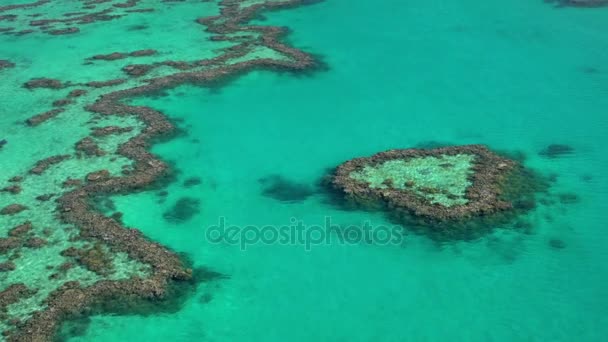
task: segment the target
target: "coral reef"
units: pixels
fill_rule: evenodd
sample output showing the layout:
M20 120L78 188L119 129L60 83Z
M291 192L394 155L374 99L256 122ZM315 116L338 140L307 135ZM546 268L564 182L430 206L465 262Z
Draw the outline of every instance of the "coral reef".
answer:
M514 213L533 209L535 205L534 192L546 190L546 184L516 162L496 154L481 145L469 145L424 149L415 149L393 150L379 153L371 157L352 159L342 164L330 175L328 182L332 189L345 198L348 202L365 208L384 209L401 224L420 226L424 229L439 232L444 236L464 232L469 233L477 227L476 219L503 219L508 212Z
M108 54L96 55L87 59L94 60L100 60L111 61L128 58L129 57L140 57L156 55L157 51L153 49L145 49L143 50L139 50L128 53L115 52Z
M7 289L0 291L0 318L6 315L7 307L11 304L18 302L22 298L26 298L32 295L32 291L26 287L23 283L11 284Z
M33 238L29 238L24 242L24 246L30 248L39 248L43 246L47 243L47 241L41 238L37 237L31 237Z
M12 204L0 209L0 215L13 215L21 212L28 209L26 206L19 204Z
M13 194L17 194L21 192L22 190L22 188L18 185L9 185L11 186L7 186L1 189L0 188L0 192L7 192Z
M63 88L64 86L60 80L47 78L37 78L29 81L24 84L24 87L28 89L42 88L57 89Z
M64 109L60 108L56 108L58 109L55 109L38 114L26 120L26 123L31 126L37 126L42 123L50 119L55 117L64 111Z
M112 259L108 253L99 242L89 249L79 249L71 247L62 252L62 255L69 257L73 257L75 262L82 265L87 269L98 274L103 276L107 275L113 271L113 266Z
M56 155L58 156L54 156L46 158L37 162L34 166L30 171L31 174L40 175L42 174L52 166L56 164L58 164L70 158L72 156L68 155Z
M0 263L0 272L9 272L15 269L16 268L15 264L11 261L8 261Z
M17 226L16 226L9 230L8 235L11 237L22 237L30 231L32 230L32 223L29 221L27 221L23 223Z
M82 96L86 94L87 92L86 90L82 89L76 89L69 92L68 97L73 98Z
M122 68L123 71L130 76L135 77L146 75L149 71L153 69L153 66L142 64L131 64L133 65L128 65Z
M107 153L101 149L94 140L90 137L86 137L76 143L75 148L77 157L90 156L98 156L96 157L102 156Z
M96 137L101 137L109 135L125 133L131 132L134 128L130 127L106 126L108 127L93 128L92 131L91 136Z

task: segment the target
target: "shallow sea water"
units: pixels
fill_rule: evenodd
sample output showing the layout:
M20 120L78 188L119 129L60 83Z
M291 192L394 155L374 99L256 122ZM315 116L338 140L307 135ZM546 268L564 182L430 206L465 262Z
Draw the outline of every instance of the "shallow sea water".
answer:
M206 266L228 277L201 284L178 313L143 316L94 315L86 332L69 341L167 340L246 341L258 340L331 341L439 341L448 339L470 341L603 341L608 333L608 274L605 223L608 159L602 148L608 128L605 112L608 107L608 9L555 8L539 0L517 0L499 3L475 0L410 2L398 1L327 0L314 5L265 14L267 20L258 23L291 27L288 43L322 57L329 70L304 76L263 71L252 72L217 90L181 85L162 97L133 99L133 103L149 105L174 119L187 134L154 146L153 152L179 169L178 180L167 187L168 195L163 201L157 190L112 198L126 225L136 227L151 238L190 258L196 266ZM431 142L451 144L483 143L496 150L524 152L526 165L545 175L556 175L551 194L575 193L580 200L574 203L541 204L524 218L533 228L530 234L503 228L474 241L437 243L424 236L408 233L402 245L354 244L324 244L311 247L260 243L246 247L210 242L205 233L223 217L228 225L287 225L294 218L308 225L323 225L328 216L334 225L391 225L382 213L341 210L327 202L327 196L318 190L301 201L279 201L264 195L261 179L277 175L313 188L328 169L346 160L393 148L406 148ZM182 223L166 219L164 214L181 198L200 199L200 212ZM568 144L576 150L572 155L550 159L537 154L549 144ZM199 176L201 184L184 188L184 180ZM551 247L551 240L562 240L563 248Z

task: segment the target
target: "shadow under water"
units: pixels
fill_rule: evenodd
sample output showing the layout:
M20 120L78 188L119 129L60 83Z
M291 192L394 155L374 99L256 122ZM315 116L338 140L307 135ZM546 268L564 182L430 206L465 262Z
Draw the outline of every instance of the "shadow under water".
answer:
M191 219L200 212L200 200L195 198L183 197L178 200L175 203L171 208L163 213L163 218L167 221L171 223L178 224L183 223Z
M271 175L259 179L259 182L262 186L262 195L283 202L300 202L315 194L314 189L308 185L295 182L280 175Z

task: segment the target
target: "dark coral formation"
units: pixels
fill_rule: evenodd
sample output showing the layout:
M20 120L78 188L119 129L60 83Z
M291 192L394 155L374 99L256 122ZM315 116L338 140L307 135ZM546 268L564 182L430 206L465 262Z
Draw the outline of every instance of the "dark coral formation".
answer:
M13 215L21 212L28 209L26 206L19 204L10 204L0 210L0 215Z
M60 99L55 101L51 104L55 107L61 107L66 106L72 103L72 100L68 99Z
M46 245L47 241L41 238L37 237L31 237L33 238L29 238L24 242L24 246L30 248L39 248L45 245Z
M126 81L125 79L112 79L114 80L100 81L94 81L88 82L87 81L86 86L94 88L100 88L114 86L127 82Z
M379 153L369 158L356 158L341 165L337 168L332 184L349 198L359 202L373 202L382 201L387 203L389 207L399 208L409 211L415 215L441 220L458 219L478 215L486 215L494 212L511 208L512 204L501 200L500 195L502 191L499 185L507 174L516 166L514 162L496 155L483 146L479 145L468 145L470 146L447 147L432 149L416 149L394 150ZM470 180L473 184L466 189L467 204L448 207L431 203L425 198L410 191L392 188L371 188L367 185L350 177L352 172L360 170L365 166L371 166L393 160L409 160L414 158L449 155L458 155L462 154L475 156L474 173Z
M43 202L50 200L54 195L55 194L43 194L45 195L40 195L36 197L36 200Z
M550 247L557 250L566 248L566 244L563 240L556 238L551 238L548 243Z
M301 184L290 180L280 175L272 175L258 179L263 188L261 193L265 196L284 202L297 202L305 200L309 197L314 194L314 189L310 186L305 184Z
M90 173L86 176L86 180L89 182L96 182L105 180L109 178L110 178L110 174L108 170L101 170L94 172Z
M129 56L134 57L138 57L151 56L156 54L157 52L156 50L152 49L145 49L143 50L139 50L129 53Z
M19 238L15 237L10 237L6 238L0 238L0 255L6 254L11 251L20 247L21 247L21 242Z
M107 127L94 128L92 131L91 135L94 137L101 137L115 134L119 134L131 132L134 129L131 127L127 127L109 126L105 126Z
M128 56L127 55L122 53L116 52L112 53L103 55L96 55L92 57L91 57L88 59L95 60L102 60L111 61L125 58Z
M544 157L554 159L552 158L557 158L569 155L573 153L574 153L574 149L570 146L562 144L551 144L539 152L539 156L540 155Z
M24 84L23 86L28 89L44 88L53 89L60 89L64 87L64 86L60 80L47 78L37 78L29 81Z
M85 137L76 143L75 147L77 156L81 157L88 156L86 157L98 156L96 157L102 156L107 153L101 149L94 140L90 137Z
M100 60L111 61L128 58L129 57L140 57L156 55L157 51L153 49L145 49L143 50L139 50L128 53L119 52L115 52L108 54L96 55L91 57L87 59L94 60Z
M74 34L80 32L80 29L77 27L70 27L68 28L63 29L51 30L47 31L49 34L54 35L59 35Z
M27 221L17 226L16 226L9 230L7 238L0 238L0 254L6 254L15 251L9 259L11 260L14 258L19 256L19 252L21 248L41 248L47 244L47 240L31 235L33 228L31 221Z
M22 188L18 185L14 184L0 189L0 192L7 192L13 194L19 194L22 190Z
M123 72L124 72L130 76L135 77L137 77L142 76L146 74L151 70L152 70L153 66L144 64L131 64L133 65L128 65L122 68Z
M172 223L182 223L188 221L200 212L200 200L193 198L185 197L179 199L172 207L171 209L167 211L163 214L163 218L168 221Z
M38 161L34 166L29 172L31 174L40 175L42 174L52 166L60 163L70 158L70 155L56 155L58 156L54 156Z
M26 298L32 295L35 292L29 289L28 289L26 285L22 283L17 283L11 285L4 290L0 292L0 318L4 319L7 313L8 306L17 302L23 298Z
M183 186L186 188L188 188L199 185L202 183L201 179L197 177L192 177L187 179L183 182Z
M561 204L574 204L579 202L579 197L577 194L571 193L560 193L559 195L558 193L558 198Z
M429 234L434 238L442 239L449 238L472 238L494 224L510 221L516 214L533 209L535 205L535 192L546 190L547 184L536 175L515 162L495 154L482 145L469 145L429 149L416 149L394 150L379 153L371 157L352 159L340 165L329 177L328 184L333 192L343 197L348 205L365 208L386 210L397 222ZM466 203L450 206L435 203L411 190L407 186L403 189L390 187L374 188L367 183L352 178L351 173L362 170L365 166L372 166L395 160L409 160L413 158L451 156L464 154L475 156L468 179L470 183L465 192Z
M11 237L21 237L25 236L28 232L32 230L32 223L29 221L24 222L24 223L14 227L10 230L9 231L8 235Z
M78 179L67 178L62 184L62 187L66 188L71 187L75 187L79 186L83 183L82 180Z
M56 116L64 111L65 110L61 108L57 108L49 111L38 114L26 120L26 123L30 126L37 126L42 123L52 118L56 117Z
M0 72L3 69L13 68L15 65L15 64L7 60L0 59Z
M22 35L33 33L37 29L44 33L52 35L74 34L80 32L79 26L89 24L96 22L115 20L133 13L143 13L155 11L151 8L132 8L138 6L139 0L130 0L123 2L115 2L112 0L93 0L89 1L81 1L82 7L82 11L64 13L62 17L56 18L46 18L44 13L38 13L29 15L29 17L37 19L29 21L29 28L20 30L14 27L4 27L0 32L5 34ZM31 3L0 6L0 13L12 10L29 8L41 6L50 2L50 0L41 0L36 2ZM0 15L0 21L5 20L11 22L15 21L19 16L15 14L9 14L5 15ZM106 5L111 2L114 2L102 9L98 9L98 5Z
M8 261L0 263L0 272L9 272L13 270L15 270L16 266L15 265L12 261Z
M68 248L61 253L62 256L74 258L74 262L81 265L85 268L102 276L106 276L113 271L112 257L104 249L99 242L92 247L87 249L80 249L73 247Z
M68 97L73 98L79 97L84 95L88 92L86 90L82 89L74 89L76 90L72 90L68 95Z

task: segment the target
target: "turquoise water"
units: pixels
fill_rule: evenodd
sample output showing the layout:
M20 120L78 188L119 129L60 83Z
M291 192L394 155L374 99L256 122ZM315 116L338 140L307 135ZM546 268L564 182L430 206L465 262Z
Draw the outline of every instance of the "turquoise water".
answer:
M218 89L179 86L161 97L133 99L134 103L148 105L169 115L187 134L154 146L153 152L179 170L178 179L167 187L166 199L151 191L112 198L126 225L136 227L151 238L186 256L197 266L206 266L228 277L201 284L177 313L142 316L94 315L87 330L69 341L167 340L250 341L254 340L335 341L437 341L449 339L471 341L603 341L608 333L608 274L605 224L608 160L603 148L608 125L604 110L608 107L608 9L555 8L539 0L516 0L500 3L475 0L410 2L398 1L327 0L314 5L265 14L267 19L256 24L289 26L288 44L321 56L329 70L303 76L265 71L251 72ZM308 225L322 225L328 216L335 225L391 225L382 213L343 210L328 203L328 197L315 186L327 170L349 159L393 148L406 148L435 141L450 144L482 143L499 150L524 152L526 165L546 175L556 175L551 194L575 193L580 200L541 204L524 218L533 227L529 234L503 228L474 241L441 243L408 232L402 245L381 245L362 242L346 245L336 243L311 246L257 243L243 248L237 244L213 243L204 234L222 218L230 225L286 225L294 218ZM301 200L281 201L263 194L261 179L279 175L311 189ZM180 198L199 199L201 211L181 221L167 220L165 215ZM537 153L552 143L572 145L575 153L559 158L546 158ZM198 176L202 183L185 188L183 181Z
M331 0L313 6L273 13L265 23L290 26L289 43L322 56L330 70L305 77L255 71L216 91L180 86L161 99L137 99L180 120L189 135L156 146L153 151L182 170L179 181L169 186L169 199L159 204L156 193L143 193L114 199L127 224L136 225L154 239L190 256L197 265L207 265L231 278L202 285L179 313L147 317L93 317L91 326L80 340L108 341L122 339L240 341L263 340L455 340L601 341L608 331L607 257L604 224L607 159L602 147L608 126L604 111L608 106L608 69L607 10L556 9L539 1L482 2L382 2ZM581 198L577 204L541 205L527 217L534 227L531 235L501 230L479 240L438 245L422 236L409 235L403 246L380 246L365 244L315 246L308 252L302 246L254 245L243 251L237 246L212 244L205 240L205 230L223 216L230 224L288 224L291 217L319 225L328 214L336 224L387 223L382 214L340 211L328 205L320 193L298 203L284 203L261 195L260 178L275 174L312 186L326 169L352 157L368 155L381 150L414 146L431 140L453 144L484 143L495 149L523 151L527 165L546 174L558 174L552 192L574 192ZM183 195L201 199L201 213L182 225L166 222L161 214ZM571 145L577 152L564 158L546 159L537 153L552 142ZM193 176L202 178L201 186L184 189L180 181ZM550 239L562 239L565 249L551 248Z

